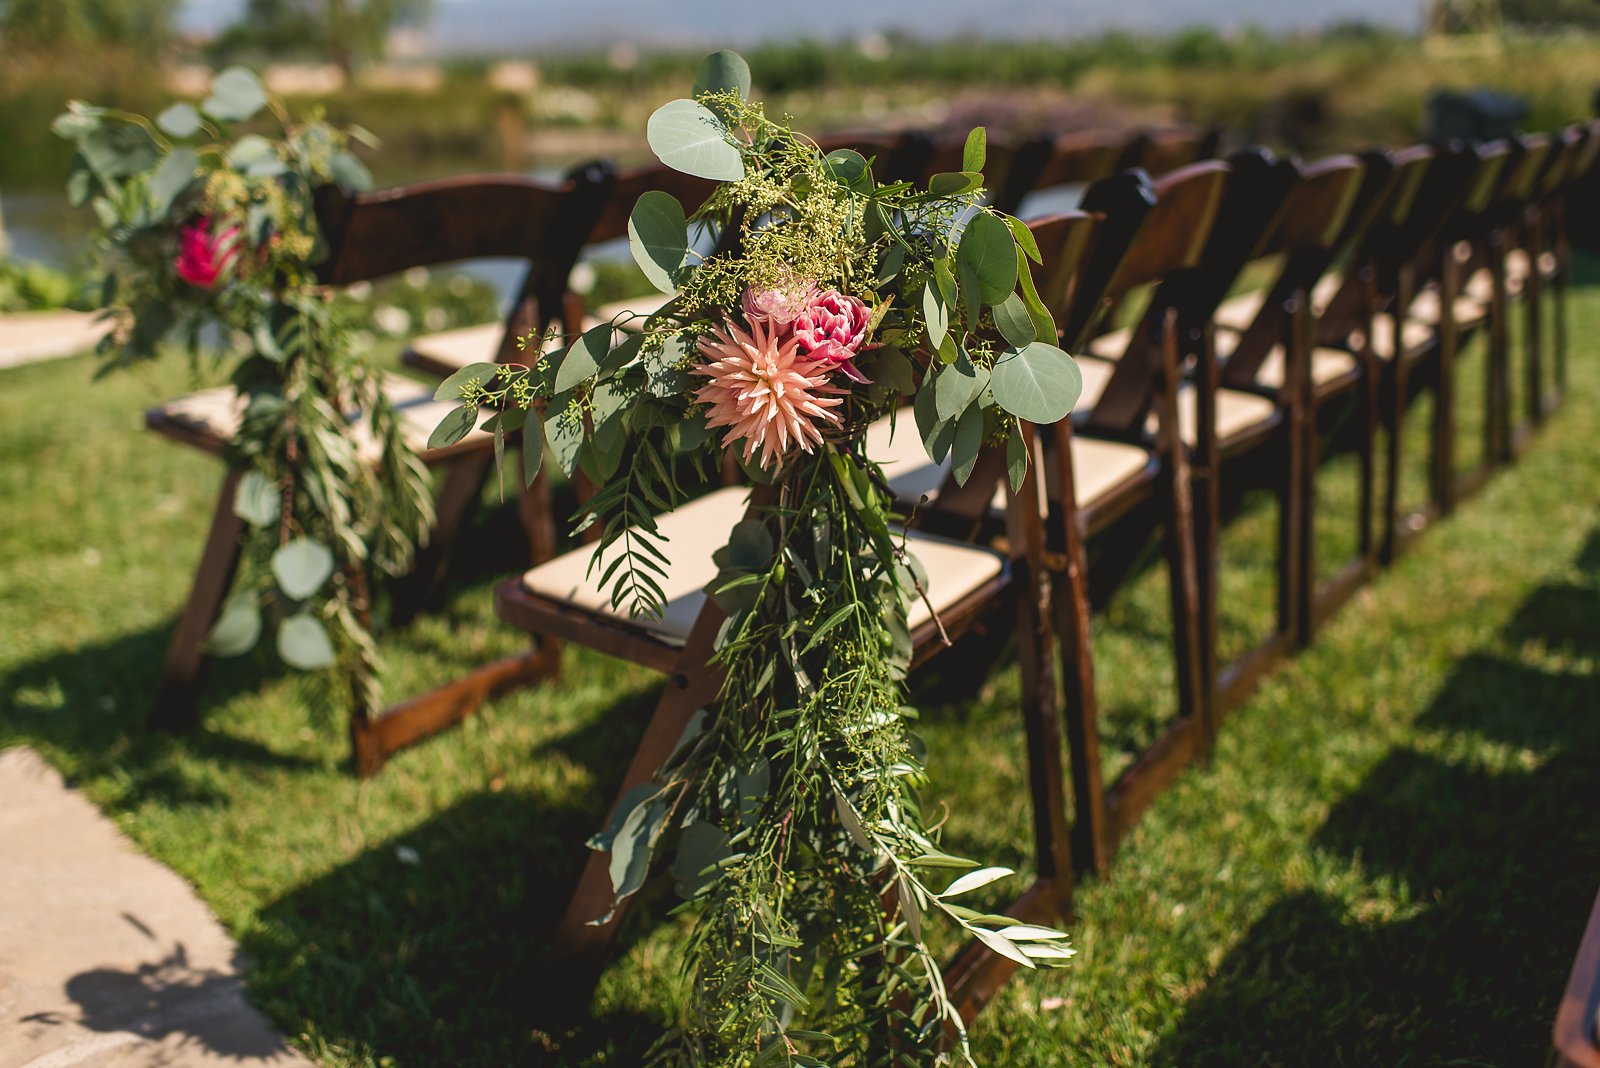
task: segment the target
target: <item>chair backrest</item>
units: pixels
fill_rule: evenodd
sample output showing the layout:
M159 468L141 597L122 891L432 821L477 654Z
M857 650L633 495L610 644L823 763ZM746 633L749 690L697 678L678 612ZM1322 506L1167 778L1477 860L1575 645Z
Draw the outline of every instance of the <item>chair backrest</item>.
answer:
M1537 182L1537 195L1541 200L1557 194L1573 173L1575 165L1583 153L1586 136L1585 128L1580 126L1569 126L1554 135L1555 148Z
M1240 338L1223 370L1223 383L1229 385L1251 385L1274 347L1288 338L1288 310L1291 302L1304 303L1317 281L1328 268L1349 234L1347 222L1362 206L1363 190L1372 198L1375 184L1367 182L1367 166L1354 156L1333 156L1300 168L1290 164L1297 174L1275 224L1255 251L1260 258L1282 256L1283 263L1257 315Z
M1155 178L1193 163L1211 158L1215 153L1220 138L1216 131L1200 131L1189 128L1147 132L1143 147L1138 159L1125 165L1140 167Z
M1503 172L1501 182L1495 198L1495 208L1503 214L1506 209L1518 211L1534 195L1539 180L1551 155L1556 149L1556 143L1550 135L1542 133L1521 136L1513 144L1513 158Z
M517 354L516 337L542 332L562 314L566 280L593 226L608 203L614 175L604 164L589 164L575 170L563 183L551 184L520 176L490 175L455 177L356 194L331 186L319 192L316 213L329 254L317 269L321 283L341 286L388 276L411 268L486 258L514 258L528 265L511 312L497 358L508 359Z
M1214 160L1183 167L1152 184L1157 201L1097 303L1098 312L1082 320L1077 344L1081 345L1136 286L1156 285L1138 325L1131 331L1128 351L1118 363L1096 406L1084 416L1085 424L1115 436L1135 436L1140 433L1154 395L1158 368L1155 362L1173 301L1182 296L1182 287L1162 284L1201 266L1233 172L1229 162ZM1098 210L1100 185L1085 195L1084 210Z

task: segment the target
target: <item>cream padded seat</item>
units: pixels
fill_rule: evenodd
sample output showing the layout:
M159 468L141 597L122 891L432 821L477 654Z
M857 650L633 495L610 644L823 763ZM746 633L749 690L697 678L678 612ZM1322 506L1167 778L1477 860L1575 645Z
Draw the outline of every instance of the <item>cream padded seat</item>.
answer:
M1229 389L1220 389L1217 394L1216 413L1216 429L1218 440L1225 441L1270 421L1276 413L1277 407L1273 400L1251 393ZM1197 441L1198 407L1198 391L1191 383L1184 383L1179 390L1177 400L1180 434L1183 441L1192 447ZM1146 429L1155 432L1154 416Z
M1408 353L1432 344L1435 339L1434 326L1408 318L1401 327L1401 341ZM1393 359L1393 316L1387 312L1374 317L1373 351L1380 359Z
M1313 382L1320 386L1343 378L1354 373L1358 366L1356 358L1347 351L1319 346L1313 348L1311 370ZM1255 378L1255 382L1262 387L1275 390L1283 388L1285 367L1283 346L1277 345L1270 350ZM1224 360L1234 351L1242 335L1231 330L1219 329L1216 334L1217 355Z
M667 541L663 548L670 560L665 576L657 576L667 601L661 619L628 620L626 609L611 606L611 590L598 585L599 569L590 569L593 550L587 546L574 549L525 573L524 588L537 596L571 605L593 614L644 628L673 643L685 642L705 600L704 588L719 574L712 556L746 512L747 489L728 486L657 517L658 528ZM1001 574L1006 557L992 550L911 530L907 535L908 549L922 564L928 580L928 598L914 600L907 618L913 630L931 618L927 600L942 611L950 608L968 594Z
M225 442L233 441L239 430L245 402L230 385L196 392L170 401L152 410L158 417L194 432ZM381 388L399 413L407 441L416 452L426 452L428 438L446 414L459 405L433 399L434 387L395 376L385 375ZM469 441L478 438L488 441L493 435L475 427L464 440ZM357 447L364 453L371 453L372 442L361 441Z
M1408 318L1432 326L1440 325L1441 294L1438 289L1430 287L1417 294L1407 311ZM1464 292L1452 302L1454 322L1463 325L1475 325L1487 319L1490 309L1488 303Z
M869 426L866 437L867 456L883 465L885 475L897 500L908 506L937 493L949 468L949 460L937 464L928 457L910 411L902 410L893 423L885 416ZM1152 453L1138 446L1075 435L1072 439L1072 458L1076 504L1081 508L1093 504L1146 469L1152 461ZM1006 498L1004 486L998 488L991 507L1003 512Z

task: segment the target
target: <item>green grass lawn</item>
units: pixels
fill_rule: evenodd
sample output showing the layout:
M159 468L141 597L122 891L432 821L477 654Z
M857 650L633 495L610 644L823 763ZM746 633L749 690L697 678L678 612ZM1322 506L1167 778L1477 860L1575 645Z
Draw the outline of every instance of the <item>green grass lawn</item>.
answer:
M1228 723L1212 762L1185 774L1125 843L1111 877L1081 887L1072 968L1015 980L975 1027L983 1065L1527 1065L1541 1062L1558 994L1600 877L1595 753L1600 747L1600 460L1590 430L1600 398L1600 287L1575 291L1570 401L1526 456L1363 593ZM197 555L221 470L215 462L139 430L139 409L191 384L178 364L93 384L81 359L0 373L0 743L37 746L145 849L192 881L243 946L252 996L303 1050L325 1065L632 1064L671 1015L681 926L656 914L637 926L600 987L592 1019L549 1019L539 993L555 983L540 955L655 691L651 673L575 649L560 681L500 700L463 726L405 753L368 784L349 776L339 711L316 708L318 688L259 659L219 663L210 675L202 729L184 738L145 735L139 727ZM1026 869L1028 836L1015 665L1002 656L975 695L954 700L934 678L917 684L937 794L954 812L946 833L959 851ZM505 508L489 511L445 612L383 639L390 696L399 697L519 646L519 634L495 622L489 586L516 566L514 520ZM1120 767L1171 710L1162 576L1158 567L1117 597L1096 634L1108 772ZM1224 535L1225 652L1270 618L1272 516L1258 504ZM1324 477L1318 541L1328 562L1349 548L1353 467L1339 460ZM1476 458L1472 382L1462 383L1465 455ZM1421 495L1421 449L1414 449L1407 497ZM1468 351L1463 379L1481 377L1481 343ZM1419 445L1427 425L1425 401L1409 423Z

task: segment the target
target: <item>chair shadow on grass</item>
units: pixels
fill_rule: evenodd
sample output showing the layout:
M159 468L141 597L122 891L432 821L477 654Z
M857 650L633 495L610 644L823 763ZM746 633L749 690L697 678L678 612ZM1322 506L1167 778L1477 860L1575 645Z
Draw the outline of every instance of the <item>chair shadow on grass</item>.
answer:
M1444 744L1395 750L1331 811L1314 844L1329 856L1351 862L1402 904L1369 914L1313 889L1294 893L1273 904L1230 951L1163 1041L1152 1062L1192 1065L1538 1064L1545 1060L1551 1020L1600 874L1600 822L1581 812L1595 797L1594 753L1600 748L1600 683L1590 666L1568 669L1561 657L1595 656L1600 623L1600 584L1555 583L1534 590L1502 632L1502 645L1518 649L1534 643L1548 654L1535 667L1483 651L1462 659L1417 724ZM1578 557L1579 569L1600 578L1599 530Z
M592 1018L583 1010L553 1024L547 1005L571 1003L565 976L547 966L547 949L585 857L581 843L595 831L604 814L590 801L506 791L468 797L395 840L385 843L267 905L240 942L252 965L250 993L274 1017L343 1048L408 1064L474 1065L636 1063L668 1024L659 1016L620 1010ZM629 732L619 725L647 711L654 694L618 703L603 718L550 747L610 778L619 775ZM625 930L635 936L642 925L634 922Z

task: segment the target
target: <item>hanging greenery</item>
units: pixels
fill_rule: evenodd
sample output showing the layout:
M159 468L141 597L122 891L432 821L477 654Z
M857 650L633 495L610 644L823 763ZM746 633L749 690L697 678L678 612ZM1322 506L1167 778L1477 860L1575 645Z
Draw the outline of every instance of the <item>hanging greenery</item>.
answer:
M332 126L316 114L295 120L249 69L221 71L202 104L175 103L154 119L73 101L53 129L77 147L67 185L72 204L91 206L99 223L95 241L102 302L116 325L99 347L105 371L147 361L174 347L192 359L231 362L237 425L228 460L243 470L233 508L247 524L243 574L210 634L207 651L220 656L244 654L268 631L283 662L304 670L339 669L332 677L354 679L356 700L379 707L378 655L370 629L369 569L391 576L405 572L433 520L427 472L407 443L362 341L369 336L354 314L359 304L318 286L314 266L326 255L313 202L317 188L333 183L364 189L371 180L349 148L353 140L371 143L364 130ZM263 111L277 127L277 136L231 133L238 123L259 124Z
M568 474L582 470L599 486L582 519L600 528L596 565L616 604L643 618L661 613L669 551L652 516L685 500L679 477L731 449L752 480L772 486L773 502L733 528L708 593L726 614L714 655L725 681L652 783L632 791L591 846L607 851L618 903L638 891L653 860L664 857L696 916L683 967L692 994L680 1023L657 1049L663 1063L718 1066L931 1064L944 1055L946 1030L969 1063L965 1032L925 936L937 916L1023 966L1062 964L1072 953L1062 932L966 908L962 896L1012 873L949 854L918 802L925 771L903 682L913 653L907 615L927 582L893 518L883 473L864 449L864 428L915 394L914 417L930 456L966 480L986 444L1007 440L1013 484L1027 473L1016 419L1047 423L1068 415L1081 380L1031 282L1028 261L1040 256L1025 225L983 205L984 131L968 138L963 171L935 176L927 187L875 181L870 161L850 150L826 152L748 99L750 76L743 59L726 51L707 58L692 98L667 103L648 120L648 141L663 163L721 184L691 213L668 194L647 191L636 203L629 227L633 257L670 301L659 311L596 326L530 366L474 365L451 377L437 395L462 402L434 436L443 445L468 433L482 405L523 411L525 472L531 479L547 453Z

